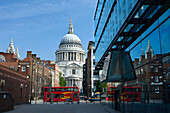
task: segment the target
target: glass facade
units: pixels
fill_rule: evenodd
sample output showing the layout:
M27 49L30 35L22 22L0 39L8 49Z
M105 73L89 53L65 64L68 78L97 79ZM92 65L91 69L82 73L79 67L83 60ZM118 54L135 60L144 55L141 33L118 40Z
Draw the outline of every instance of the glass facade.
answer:
M107 97L102 103L120 111L129 112L134 112L142 113L144 108L145 113L149 113L150 111L155 112L160 112L164 113L164 112L168 111L169 103L166 108L165 104L170 102L170 41L170 10L168 6L167 10L162 13L158 18L154 20L152 24L141 33L133 42L128 45L128 47L123 50L129 53L132 60L133 66L134 68L127 72L122 72L122 77L125 75L134 71L136 76L136 80L125 81L120 84L121 88L119 90L115 90L114 94L109 94L109 90L107 93ZM95 15L95 34L94 32L95 38L95 61L99 62L110 45L111 45L112 41L116 40L120 42L123 42L126 36L119 36L118 39L114 39L119 33L120 30L127 20L128 17L131 16L133 10L136 5L141 0L99 0L100 6L97 7ZM146 0L142 0L146 3L142 4L135 14L134 19L138 20L145 17L142 17L154 3L150 3ZM161 4L152 11L146 19L150 19L154 17L159 12L161 8L166 6ZM130 93L131 95L126 94L126 87L136 87L141 88L141 92L136 93L132 92ZM134 27L136 23L132 22L127 25L123 32L127 33L131 32ZM135 29L135 33L143 29L144 24L139 24L137 29ZM116 48L120 46L122 47L127 45L114 45L113 44L112 49ZM116 103L111 101L115 101L116 97L121 100L115 106ZM159 108L159 105L162 105L162 112L155 108ZM127 42L133 38L133 36L128 36ZM126 56L123 53L121 56L122 57ZM139 23L142 21L135 21ZM148 102L150 105L152 106L148 106ZM118 97L116 93L118 93ZM135 110L140 109L137 111ZM107 53L110 54L110 52Z
M97 56L95 60L98 62L102 56L103 54L106 50L117 33L119 29L120 28L127 17L132 9L132 8L135 4L138 1L136 0L118 0L116 3L116 5L114 5L115 0L106 0L103 2L104 0L99 0L100 5L99 6L97 9L97 12L95 18L95 48L96 50L95 55ZM99 40L101 36L101 40L99 42ZM113 6L113 10L111 10L112 8ZM101 6L105 5L104 6L104 7ZM103 11L102 9L103 7ZM110 17L109 15L110 13ZM98 47L97 45L98 43Z

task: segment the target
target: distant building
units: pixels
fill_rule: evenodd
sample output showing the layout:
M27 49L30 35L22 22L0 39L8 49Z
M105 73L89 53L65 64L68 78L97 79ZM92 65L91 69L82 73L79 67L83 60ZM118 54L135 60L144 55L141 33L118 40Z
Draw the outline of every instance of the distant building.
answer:
M93 95L96 90L96 84L98 80L99 82L99 74L95 72L94 71L95 65L95 61L94 46L94 41L89 41L88 47L87 50L88 48L87 57L86 64L84 66L85 71L84 74L84 80L85 78L84 82L84 86L85 90L84 91L86 96L87 94L88 98L89 96Z
M73 29L72 19L70 22L68 34L65 35L62 39L59 46L59 49L57 49L55 55L56 53L56 62L60 68L63 72L64 73L63 76L66 81L66 86L78 86L81 92L83 91L82 87L83 75L83 65L85 62L85 52L86 51L82 50L82 46L81 41L78 36L74 34Z
M90 87L88 86L87 85L87 57L85 60L85 64L83 66L83 92L85 95L89 95L87 93L91 91L87 89L90 89L86 87Z
M18 50L18 45L16 51L13 44L13 39L11 39L11 41L8 48L7 47L6 53L12 53L16 55L17 59L20 59L19 51Z

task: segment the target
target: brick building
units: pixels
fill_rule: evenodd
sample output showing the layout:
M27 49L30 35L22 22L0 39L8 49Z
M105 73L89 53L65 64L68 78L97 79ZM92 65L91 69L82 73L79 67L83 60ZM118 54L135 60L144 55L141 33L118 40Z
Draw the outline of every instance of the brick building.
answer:
M12 53L8 53L0 52L0 64L5 66L14 70L17 70L18 68L18 62L21 61L17 59L16 55Z
M59 69L57 65L51 61L40 60L40 57L37 57L36 54L32 54L32 51L27 51L27 56L24 60L20 61L18 67L18 71L24 74L29 75L31 83L30 84L30 92L32 92L32 94L30 94L30 97L33 99L38 99L43 97L43 87L48 86L59 86Z
M53 62L48 60L49 61L44 60L40 60L40 58L35 55L37 54L32 54L32 51L27 51L27 57L22 60L17 59L16 55L13 53L8 53L0 52L0 64L6 67L19 72L23 74L27 75L30 80L30 85L29 92L32 92L32 94L30 93L29 97L33 99L35 99L42 98L43 94L43 87L46 86L51 86L49 85L55 86L59 86L59 69L58 65Z
M129 86L135 86L142 87L142 90L148 92L146 95L146 98L153 100L154 99L160 99L160 100L164 98L168 97L168 96L170 92L168 92L165 94L163 94L164 91L167 92L170 84L169 74L170 68L170 56L168 56L165 54L158 54L154 55L153 53L154 53L150 45L149 40L148 42L148 46L146 51L144 55L143 49L142 48L142 53L140 56L140 58L135 58L135 60L133 62L137 79L132 81L127 82L126 85ZM167 57L164 57L165 56Z
M29 80L25 74L22 74L14 70L0 64L0 92L5 91L5 92L9 92L12 96L14 100L14 103L17 104L28 103L29 101Z

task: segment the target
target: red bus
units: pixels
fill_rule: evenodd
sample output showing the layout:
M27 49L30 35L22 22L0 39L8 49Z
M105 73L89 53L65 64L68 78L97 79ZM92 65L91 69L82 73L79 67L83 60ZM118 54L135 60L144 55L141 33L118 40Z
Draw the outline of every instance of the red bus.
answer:
M52 87L51 89L51 93L53 93L53 101L55 102L59 101L57 102L62 101L66 101L67 98L72 99L72 93L73 95L73 101L77 101L77 94L79 98L80 101L80 99L79 88L77 87ZM50 87L44 87L44 102L50 102L51 97L50 96Z
M140 102L141 100L141 87L124 87L123 92L121 94L121 101L123 101L123 93L124 95L124 101L128 101L128 102L132 101L132 100L136 102ZM107 95L106 100L109 101L115 101L115 90L119 90L118 87L108 87Z

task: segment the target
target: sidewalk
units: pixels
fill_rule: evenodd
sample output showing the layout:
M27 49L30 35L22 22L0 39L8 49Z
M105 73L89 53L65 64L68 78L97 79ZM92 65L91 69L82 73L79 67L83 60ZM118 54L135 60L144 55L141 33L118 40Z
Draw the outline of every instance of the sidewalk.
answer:
M15 106L14 110L12 111L5 112L8 113L120 113L118 112L117 112L111 109L106 106L99 104L38 104L34 105L26 104L25 105L21 105Z

